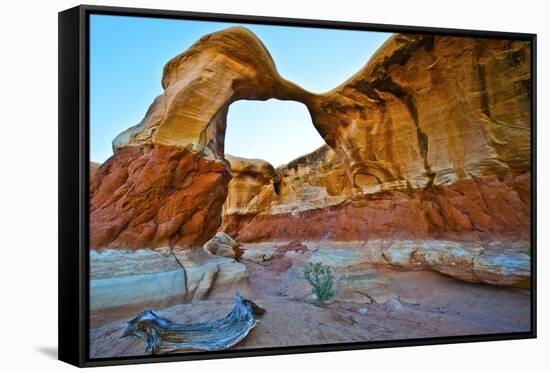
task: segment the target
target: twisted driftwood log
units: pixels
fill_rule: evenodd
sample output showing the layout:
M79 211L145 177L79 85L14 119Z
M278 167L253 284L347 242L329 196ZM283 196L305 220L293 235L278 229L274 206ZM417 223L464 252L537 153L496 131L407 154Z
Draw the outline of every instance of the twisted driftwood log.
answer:
M266 311L253 302L241 297L238 292L234 296L235 304L233 310L225 317L216 321L184 324L178 324L159 316L152 311L148 310L142 312L135 318L128 322L128 326L121 338L132 335L146 342L145 354L159 354L178 351L212 351L230 348L242 340L260 321L255 317L262 314Z

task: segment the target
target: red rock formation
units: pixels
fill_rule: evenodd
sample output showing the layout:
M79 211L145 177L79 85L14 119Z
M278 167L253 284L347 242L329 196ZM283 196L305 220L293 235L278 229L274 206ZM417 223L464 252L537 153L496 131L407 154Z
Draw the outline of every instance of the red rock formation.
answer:
M362 240L373 238L435 238L481 240L530 240L530 45L524 41L395 34L379 49L364 68L340 86L325 94L305 96L316 127L332 149L326 147L279 168L269 179L280 181L276 184L271 181L255 186L262 194L250 193L251 200L227 210L222 229L241 241L305 239ZM229 194L248 195L241 184L229 184ZM232 171L240 178L240 170Z
M90 162L89 167L89 179L90 183L92 182L94 178L97 171L101 165L101 164L94 162Z
M483 240L528 240L530 220L530 51L528 42L507 40L397 34L391 37L357 74L327 94L312 94L281 78L265 46L247 29L236 27L208 35L166 65L162 81L164 93L155 99L142 122L119 135L114 141L115 155L99 169L91 186L91 247L157 247L167 245L194 247L204 244L215 232L220 223L221 207L226 197L230 176L223 156L227 109L235 100L276 98L300 101L308 106L314 124L328 145L277 170L261 161L232 160L234 181L229 185L229 197L224 209L226 216L222 229L239 240L250 241L267 239L318 238L363 240L375 237L418 237Z
M361 196L340 204L293 213L245 215L226 215L221 229L242 242L298 239L313 240L323 239L340 241L351 240L365 240L382 238L393 239L448 239L482 241L500 240L509 241L519 240L528 241L530 237L530 173L514 174L509 173L501 178L495 175L458 181L450 185L431 186L423 189L400 190Z
M98 171L91 185L90 206L90 247L95 248L140 248L170 246L191 247L200 246L214 235L221 221L221 209L227 195L226 185L230 178L227 166L224 162L210 161L191 152L170 146L155 145L153 146L132 146L119 149Z
M223 31L204 36L190 48L166 64L162 80L164 93L156 98L139 124L121 133L113 142L115 153L98 171L91 186L90 223L90 243L92 248L119 247L127 248L154 247L173 245L185 247L199 247L214 235L221 222L222 205L227 195L227 185L230 178L224 159L224 140L227 110L231 102L241 99L265 100L271 98L298 99L305 91L280 77L266 48L250 31L240 27L234 27Z

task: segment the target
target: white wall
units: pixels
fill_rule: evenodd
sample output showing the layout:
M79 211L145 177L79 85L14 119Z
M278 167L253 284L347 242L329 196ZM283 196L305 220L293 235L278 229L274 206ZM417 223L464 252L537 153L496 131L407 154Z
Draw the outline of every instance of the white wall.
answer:
M0 68L1 111L0 118L0 228L1 255L0 265L1 359L2 371L9 372L37 368L41 371L65 371L72 368L53 359L57 342L57 66L57 12L78 4L74 1L35 1L7 0L2 3L1 19ZM272 1L244 0L172 1L115 0L92 2L97 4L322 19L526 32L538 33L538 75L539 251L539 340L482 343L270 357L119 367L115 371L141 372L153 369L159 371L214 372L239 370L243 372L288 372L296 370L326 372L360 371L484 372L519 372L540 371L537 366L548 365L546 356L550 349L548 296L549 247L550 224L544 213L550 206L549 182L550 174L543 166L550 163L549 131L544 124L548 120L550 51L548 11L544 9L545 1L504 1L458 0L453 2L408 0L376 1L358 0L321 1L277 0Z

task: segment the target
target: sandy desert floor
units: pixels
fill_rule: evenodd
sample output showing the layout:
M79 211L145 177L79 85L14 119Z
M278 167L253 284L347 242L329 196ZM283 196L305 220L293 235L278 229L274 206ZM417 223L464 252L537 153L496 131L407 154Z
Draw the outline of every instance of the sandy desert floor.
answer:
M340 268L336 270L338 293L334 300L320 307L315 306L307 283L301 276L302 270L299 259L289 263L286 257L261 264L247 259L246 248L242 261L246 266L249 274L250 298L266 310L259 325L234 349L246 349L348 342L369 341L527 331L530 327L530 291L512 288L462 282L433 272L421 271L394 271L382 265L363 264L358 268ZM142 355L144 347L143 342L133 337L120 339L127 322L133 315L120 320L124 313L118 313L112 318L102 316L100 322L96 317L91 332L91 357L106 357ZM232 299L213 299L175 305L155 312L174 321L183 323L211 320L225 316L232 308ZM256 250L252 245L249 250Z

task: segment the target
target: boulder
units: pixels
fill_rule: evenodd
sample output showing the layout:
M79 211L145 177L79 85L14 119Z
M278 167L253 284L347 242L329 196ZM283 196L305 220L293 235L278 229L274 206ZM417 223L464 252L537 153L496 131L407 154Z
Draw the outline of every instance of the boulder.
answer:
M235 259L239 259L241 255L239 244L228 235L223 232L219 232L203 246L207 251L214 255L216 255Z
M248 272L244 265L233 259L225 257L214 255L204 249L187 250L173 249L171 252L185 272L186 276L185 289L186 287L186 301L190 301L220 297L222 298L231 297L237 291L242 295L246 297L250 296L250 291L248 281Z

